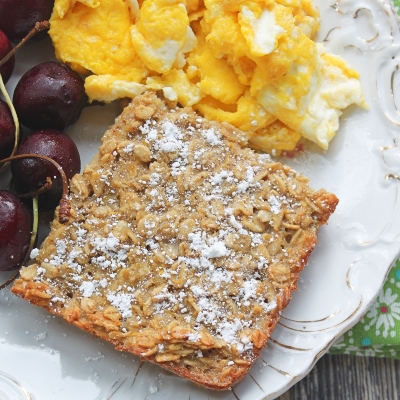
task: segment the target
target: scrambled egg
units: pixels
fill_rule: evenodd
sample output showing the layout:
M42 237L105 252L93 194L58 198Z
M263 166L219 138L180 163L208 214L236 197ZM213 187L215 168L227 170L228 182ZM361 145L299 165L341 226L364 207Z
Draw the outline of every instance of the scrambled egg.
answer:
M322 45L313 41L319 26L319 14L310 0L56 0L51 20L50 34L56 50L56 56L82 74L87 74L85 88L90 99L108 102L125 97L133 97L149 89L162 90L168 99L177 101L184 106L192 106L207 118L227 122L248 133L250 144L255 148L270 152L294 149L302 136L326 149L338 129L341 110L352 104L365 106L357 73L339 57L327 53Z

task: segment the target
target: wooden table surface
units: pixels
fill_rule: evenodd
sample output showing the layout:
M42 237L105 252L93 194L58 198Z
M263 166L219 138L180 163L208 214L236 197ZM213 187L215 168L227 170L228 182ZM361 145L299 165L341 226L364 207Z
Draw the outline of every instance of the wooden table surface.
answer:
M396 400L400 399L400 360L387 359L370 357L362 357L342 355L325 355L319 361L309 375L295 385L277 400Z

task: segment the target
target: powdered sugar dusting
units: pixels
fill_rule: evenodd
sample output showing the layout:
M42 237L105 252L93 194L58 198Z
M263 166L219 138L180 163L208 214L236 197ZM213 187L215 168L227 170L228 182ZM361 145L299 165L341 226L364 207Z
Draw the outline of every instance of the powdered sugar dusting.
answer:
M134 295L132 294L120 293L109 293L107 296L107 300L120 311L123 318L127 318L131 316L132 316L131 304L134 299Z

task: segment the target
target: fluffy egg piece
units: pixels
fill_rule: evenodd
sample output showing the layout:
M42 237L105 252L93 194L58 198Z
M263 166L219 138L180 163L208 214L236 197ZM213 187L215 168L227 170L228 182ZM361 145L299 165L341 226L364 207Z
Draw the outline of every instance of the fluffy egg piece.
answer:
M139 56L148 68L159 73L166 73L170 70L187 43L191 44L186 48L186 52L192 49L195 44L195 37L189 25L189 20L184 1L175 0L146 0L143 4L140 10L139 17L135 25L132 25L131 32L133 45Z
M327 54L322 44L317 44L315 53L306 58L299 58L297 62L293 64L291 71L282 78L263 88L257 94L258 101L268 111L295 131L299 132L306 138L316 143L323 149L327 149L330 141L334 136L339 127L339 118L345 108L352 104L356 104L362 107L366 106L364 100L357 72L347 66L343 60L339 57Z
M84 73L91 72L97 75L124 75L137 82L148 75L147 67L137 54L132 43L130 30L133 22L127 2L120 0L78 0L74 1L56 0L53 12L50 21L50 28L49 33L54 45L57 58L70 65L79 72Z

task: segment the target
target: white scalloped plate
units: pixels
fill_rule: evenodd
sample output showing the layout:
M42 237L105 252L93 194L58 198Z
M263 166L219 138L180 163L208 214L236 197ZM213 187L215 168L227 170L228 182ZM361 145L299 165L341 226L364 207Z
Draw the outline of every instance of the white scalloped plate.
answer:
M328 226L321 228L319 242L299 283L299 289L274 332L268 345L245 379L229 391L219 393L199 388L153 365L141 363L137 357L115 351L111 346L81 331L14 296L7 290L0 292L0 399L68 400L72 398L104 400L180 399L258 400L275 398L307 374L336 338L356 323L367 310L377 295L393 262L400 252L400 195L399 191L400 137L400 32L398 22L389 0L317 0L322 20L319 40L324 41L329 51L342 55L361 75L361 80L370 109L366 111L355 108L347 109L341 120L341 128L327 153L315 149L290 161L292 166L309 176L313 187L324 187L338 195L340 203ZM81 149L83 163L88 162L96 151L101 135L120 111L116 104L92 107L85 110L80 120L69 132ZM17 80L30 66L55 57L50 42L29 43L18 55L16 73L8 86L11 91Z

